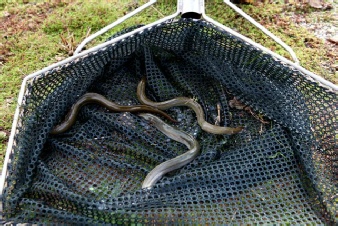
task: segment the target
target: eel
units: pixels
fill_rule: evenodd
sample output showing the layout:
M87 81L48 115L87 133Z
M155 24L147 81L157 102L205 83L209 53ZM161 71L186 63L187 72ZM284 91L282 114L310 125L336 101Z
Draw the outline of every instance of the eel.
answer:
M137 105L127 106L119 105L110 101L103 96L97 93L87 93L82 96L79 99L71 108L69 112L66 116L64 121L58 125L53 128L50 133L53 134L59 134L64 132L68 130L75 122L78 114L81 107L88 104L98 104L105 107L109 110L115 112L133 112L131 113L140 112L148 112L160 115L173 122L178 122L161 110L151 106L143 105Z
M202 130L214 134L235 134L241 132L245 127L238 127L234 128L230 127L225 127L209 124L205 119L204 112L201 105L194 100L190 98L186 97L177 97L173 99L161 102L155 102L147 98L145 93L146 79L144 76L137 86L137 96L140 102L143 104L155 107L161 110L166 110L172 107L179 106L183 106L190 107L195 112L197 117L197 121Z
M142 184L142 188L152 188L156 183L158 181L167 173L180 168L193 161L200 153L200 146L197 140L193 136L189 134L179 130L165 123L161 119L154 115L147 113L141 113L137 114L148 121L160 131L167 136L172 139L179 142L183 143L190 150L174 158L164 162L158 165L152 170L148 173Z

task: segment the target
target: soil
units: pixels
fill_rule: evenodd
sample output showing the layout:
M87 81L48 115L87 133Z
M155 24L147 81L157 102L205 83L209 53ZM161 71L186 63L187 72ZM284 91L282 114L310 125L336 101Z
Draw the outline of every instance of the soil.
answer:
M325 2L318 0L312 0L315 4L320 6L318 10L313 12L302 14L295 14L293 17L293 22L307 28L308 31L312 32L315 36L324 41L330 60L327 62L322 62L322 67L324 67L328 70L333 74L337 76L338 70L338 1L332 0L325 3ZM334 81L338 81L337 77ZM310 47L315 48L315 45Z

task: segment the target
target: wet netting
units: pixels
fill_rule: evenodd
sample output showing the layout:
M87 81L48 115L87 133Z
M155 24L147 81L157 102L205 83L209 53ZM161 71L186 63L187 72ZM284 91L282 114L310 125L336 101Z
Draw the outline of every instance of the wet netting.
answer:
M163 23L139 33L42 74L29 81L25 93L7 174L4 193L2 199L5 222L55 224L122 224L126 225L153 224L190 224L199 225L284 223L297 224L336 224L338 220L338 169L337 132L338 106L337 93L319 84L306 75L264 53L258 49L204 21L183 19ZM123 105L140 105L136 92L138 83L146 76L146 94L149 99L159 102L183 96L193 99L202 106L207 121L214 125L218 116L220 127L246 127L242 132L230 135L216 135L203 131L197 123L196 115L191 108L182 106L170 108L164 111L179 122L175 124L160 116L168 124L191 135L199 142L201 153L190 163L167 174L150 189L142 189L141 185L147 174L156 166L189 150L185 145L168 137L136 113L124 112L112 112L97 104L90 104L82 107L74 125L66 132L54 135L49 133L54 127L62 122L73 104L84 94L90 92L99 93L114 102Z

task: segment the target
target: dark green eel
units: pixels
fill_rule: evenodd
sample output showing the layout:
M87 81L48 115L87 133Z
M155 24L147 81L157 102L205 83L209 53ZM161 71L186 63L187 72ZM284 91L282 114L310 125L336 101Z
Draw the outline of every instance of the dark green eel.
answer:
M243 130L244 127L239 127L235 128L229 127L224 127L213 125L205 121L205 117L204 112L200 104L199 104L194 100L190 98L186 97L179 97L169 100L161 102L155 102L148 99L145 93L146 79L142 78L137 87L137 94L139 101L143 104L155 107L161 110L165 110L172 107L179 106L186 106L192 108L196 114L198 123L203 130L210 133L215 134L233 134L238 133Z
M142 188L149 188L153 187L156 183L158 181L167 173L180 168L194 160L198 156L200 152L200 148L199 144L196 139L189 134L172 127L161 120L161 119L154 115L146 113L140 113L139 115L148 121L164 134L170 138L174 140L182 143L186 145L189 150L183 154L162 163L158 165L150 172L148 174L142 184Z
M64 121L52 129L51 134L58 134L62 133L66 131L75 123L77 114L82 106L89 104L98 104L105 107L109 110L115 112L133 112L131 113L140 112L148 112L160 115L164 117L173 122L177 122L164 112L154 107L145 105L141 105L125 106L119 105L110 101L103 96L97 93L86 93L72 106Z

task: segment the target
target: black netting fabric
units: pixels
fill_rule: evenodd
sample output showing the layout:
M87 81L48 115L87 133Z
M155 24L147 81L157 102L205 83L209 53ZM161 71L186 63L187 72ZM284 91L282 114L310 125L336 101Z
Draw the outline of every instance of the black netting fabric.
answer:
M4 222L48 224L77 224L81 225L110 224L137 225L186 224L203 225L242 224L338 224L338 170L337 131L338 109L337 93L311 80L308 76L262 52L256 48L204 21L183 19L164 23L139 33L42 74L29 81L24 98L9 164L3 199ZM166 122L190 134L200 143L201 153L195 160L179 169L167 174L151 189L141 189L142 183L148 173L157 165L188 151L186 146L169 138L140 116L127 112L114 113L96 104L87 105L81 108L75 124L69 131L58 135L49 134L52 128L63 120L72 105L85 93L94 92L104 95L107 99L122 105L140 104L136 94L137 85L143 76L147 77L146 93L150 100L163 101L180 96L192 97L203 107L206 120L213 125L218 114L217 103L221 106L221 126L246 126L241 133L230 135L214 135L201 130L197 122L195 113L188 107L174 107L165 111L179 122Z

